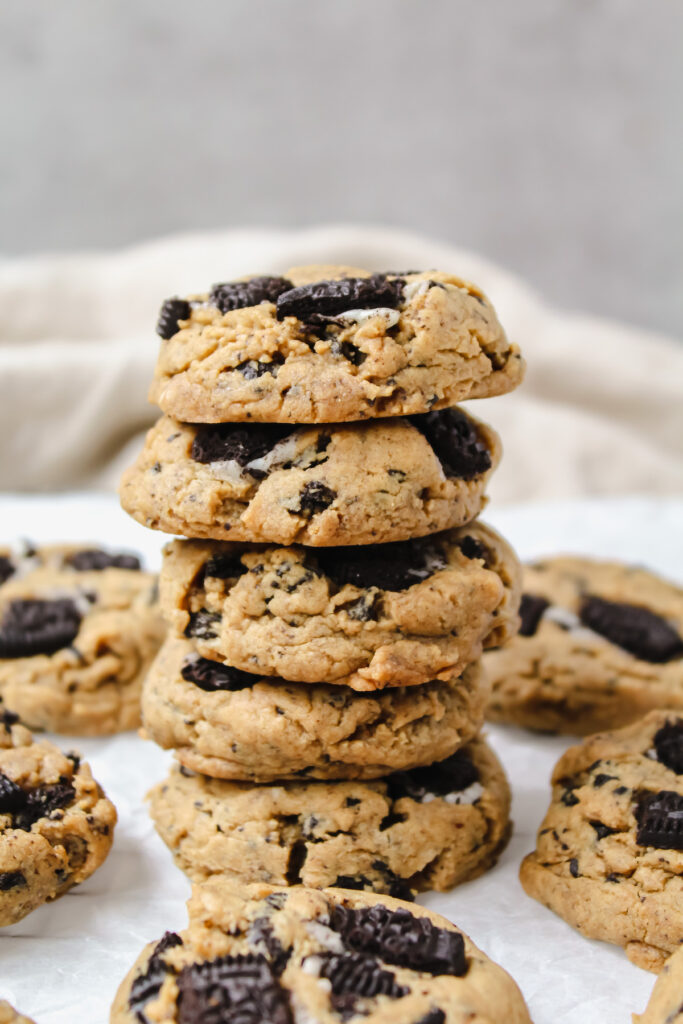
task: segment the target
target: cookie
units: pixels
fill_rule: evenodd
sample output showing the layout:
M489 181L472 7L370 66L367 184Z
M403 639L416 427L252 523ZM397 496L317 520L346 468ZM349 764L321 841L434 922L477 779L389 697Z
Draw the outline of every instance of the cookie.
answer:
M477 516L485 504L484 489L500 457L500 443L495 432L458 409L444 409L422 416L336 426L292 428L281 424L219 424L185 425L165 416L152 428L136 464L124 474L120 497L124 509L145 526L194 538L321 546L367 544L405 540L465 524Z
M459 928L430 910L382 896L340 890L280 889L258 884L236 890L220 878L195 886L189 904L189 927L179 934L167 932L160 942L148 945L120 986L112 1008L110 1024L217 1022L288 1024L339 1024L344 1021L380 1024L531 1024L522 995L510 976L481 952Z
M633 1024L683 1024L683 945L666 961L655 983L648 1005L642 1015L633 1015Z
M346 687L324 684L289 683L253 675L198 656L191 641L169 636L156 659L143 686L142 711L146 734L164 749L175 749L178 760L189 769L219 778L266 782L291 778L373 778L449 756L478 732L483 719L489 689L478 663L469 666L461 677L424 683L419 686L358 693Z
M509 343L489 302L477 288L452 275L438 271L370 275L367 271L333 265L292 268L284 278L257 278L217 285L207 294L165 302L157 329L163 339L149 398L166 413L185 423L245 421L292 423L329 423L429 412L467 399L490 397L508 392L520 384L525 367L517 347Z
M70 888L90 877L106 858L111 848L116 817L115 808L92 777L89 767L74 754L65 755L49 742L34 743L26 731L10 725L12 731L11 746L4 738L0 751L0 927L14 924L41 905L62 895Z
M476 739L444 761L372 781L300 781L266 785L211 779L175 765L168 779L150 791L151 814L160 835L173 854L178 866L196 882L220 873L244 883L261 882L278 885L337 886L385 893L407 899L417 890L436 889L442 891L482 873L494 863L509 837L510 790L500 762L482 739Z
M72 546L55 546L21 552L1 551L4 581L0 586L0 697L29 727L86 736L103 735L137 727L140 719L140 691L143 677L164 636L165 628L158 612L156 576L142 571L135 556L111 554L97 549Z
M486 665L493 687L488 716L495 721L508 722L550 732L585 734L630 723L654 708L675 708L683 712L683 589L641 568L571 557L557 557L524 568L524 593L521 606L522 624L519 635L503 648L486 654Z
M252 547L212 541L174 541L166 547L160 582L162 610L176 632L195 640L199 654L253 673L295 681L341 683L360 691L419 684L438 678L450 679L479 657L483 647L502 643L516 631L520 583L518 561L509 546L491 528L478 523L410 542L353 548Z
M35 1024L32 1020L21 1014L17 1011L5 1000L0 1000L0 1024Z
M654 711L643 719L620 730L599 734L566 751L553 772L552 802L538 834L536 850L523 861L519 876L527 893L548 906L585 935L624 946L631 961L648 970L659 970L667 957L683 942L683 718L675 712Z

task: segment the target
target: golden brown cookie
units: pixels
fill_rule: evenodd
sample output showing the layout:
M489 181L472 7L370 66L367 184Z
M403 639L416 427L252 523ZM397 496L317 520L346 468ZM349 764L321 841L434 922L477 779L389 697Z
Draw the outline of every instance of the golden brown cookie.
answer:
M32 1020L16 1011L6 1000L0 1000L0 1024L35 1024Z
M237 890L219 878L195 887L189 904L189 927L179 934L167 932L160 942L148 945L122 983L113 1004L110 1024L136 1024L143 1012L147 1021L177 1024L191 1020L237 1020L247 1022L331 1024L447 1024L531 1024L522 995L509 975L485 956L458 927L422 906L408 905L388 897L340 890L280 889L258 884Z
M470 398L489 397L510 391L522 381L524 365L517 347L509 343L489 302L477 288L452 275L438 271L382 275L344 266L294 267L284 278L258 277L217 285L207 294L165 302L157 328L163 338L149 399L181 422L237 422L328 423L429 412Z
M89 767L74 754L65 755L49 742L33 743L26 730L10 722L11 738L5 734L0 751L0 926L14 924L42 904L63 895L68 889L89 877L104 861L110 850L116 818L115 808L92 777Z
M409 688L395 687L361 693L336 685L286 682L247 673L197 656L193 642L169 636L155 660L143 687L142 710L146 734L164 749L175 749L178 760L186 767L212 777L267 782L290 778L373 778L447 757L476 734L481 727L489 688L477 662L467 668L461 677L433 681Z
M405 540L464 524L476 517L485 505L485 486L500 457L500 443L495 432L458 409L445 409L422 416L333 426L295 428L279 424L237 424L185 425L165 416L152 428L136 464L124 474L121 487L122 506L143 525L192 538L321 546L367 544Z
M642 1015L633 1014L633 1024L683 1024L683 944L665 963L656 981L645 1011Z
M599 734L568 750L559 761L552 775L553 791L550 807L539 831L536 850L525 858L519 874L526 892L549 907L585 935L624 946L631 961L646 969L658 971L667 957L683 942L683 719L676 712L654 711L643 719L620 730Z
M654 708L675 708L683 712L683 589L644 569L574 557L556 557L525 567L521 610L522 623L519 635L503 647L486 654L486 664L493 686L488 718L551 732L585 734L630 723Z
M411 542L352 548L253 547L205 541L174 541L166 547L160 581L162 610L175 631L195 640L200 655L220 660L249 672L303 682L330 682L364 690L423 683L438 678L451 678L480 656L482 648L505 642L517 630L520 583L519 563L509 546L491 529L478 523Z

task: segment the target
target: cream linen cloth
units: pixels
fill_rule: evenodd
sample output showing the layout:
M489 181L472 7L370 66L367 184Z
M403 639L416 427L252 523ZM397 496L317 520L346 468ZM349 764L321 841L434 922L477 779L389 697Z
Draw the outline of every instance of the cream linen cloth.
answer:
M301 263L344 263L376 270L439 267L475 281L488 293L509 336L520 344L529 365L524 385L511 396L471 403L471 410L495 426L504 439L505 457L492 482L491 495L498 502L639 492L658 494L683 492L683 346L670 339L595 318L550 309L521 281L475 254L392 229L330 226L300 231L244 230L178 236L116 252L10 260L0 262L0 488L6 490L57 490L79 488L114 488L123 466L132 461L142 442L141 434L158 413L145 401L159 340L153 332L159 307L164 297L206 290L212 283L252 272L277 273Z

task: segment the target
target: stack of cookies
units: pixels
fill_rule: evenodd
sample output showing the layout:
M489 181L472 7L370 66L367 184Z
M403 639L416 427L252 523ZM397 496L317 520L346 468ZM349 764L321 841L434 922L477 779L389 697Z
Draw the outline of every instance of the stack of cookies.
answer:
M217 874L275 885L341 886L405 896L424 888L444 889L477 874L493 863L509 832L509 790L503 770L479 732L489 694L479 661L484 648L499 646L516 633L521 586L518 560L504 540L477 519L501 451L497 434L454 404L460 400L504 394L521 382L522 356L506 338L487 299L473 286L442 272L375 273L344 267L295 268L284 277L257 277L215 286L208 295L166 301L157 328L163 340L151 396L164 412L122 483L122 505L138 522L185 537L166 546L160 584L162 610L171 629L144 686L143 716L146 733L163 747L176 750L178 765L151 794L152 816L181 868L198 882Z

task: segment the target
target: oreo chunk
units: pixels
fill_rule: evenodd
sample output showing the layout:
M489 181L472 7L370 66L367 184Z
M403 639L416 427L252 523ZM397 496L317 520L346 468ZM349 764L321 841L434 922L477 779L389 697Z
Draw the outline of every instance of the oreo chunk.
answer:
M275 303L280 294L293 288L292 282L284 278L275 276L259 276L246 281L239 281L216 284L211 290L209 298L210 303L215 306L224 314L229 311L258 305L264 302Z
M654 847L660 849L683 850L683 795L665 790L658 792L645 792L640 795L635 814L638 825L636 840L639 845Z
M211 613L204 609L195 613L190 613L189 621L184 631L184 635L189 638L212 639L217 636L216 627L219 623L221 619L220 614L215 613Z
M201 425L197 427L190 454L194 461L204 464L220 461L236 461L243 469L249 463L268 454L281 439L292 433L293 427L279 424L255 424L243 425L231 423ZM260 475L253 472L254 477Z
M153 951L145 971L134 979L131 988L128 1001L129 1009L140 1024L146 1024L147 1019L143 1011L147 1003L157 998L166 975L173 972L173 968L160 958L166 950L175 946L182 945L182 941L176 933L166 932Z
M293 316L304 322L315 322L320 318L331 318L346 311L354 309L369 309L381 307L397 308L403 300L403 279L390 280L383 274L375 274L366 278L346 278L338 280L325 280L293 288L280 294L277 300L277 318L281 320L288 316Z
M6 609L0 625L0 658L15 658L28 657L40 654L51 654L71 644L78 633L82 616L72 600L63 598L52 600L30 599L19 599L11 602Z
M683 640L667 621L647 608L633 604L609 601L599 597L589 595L582 602L579 613L580 621L586 626L637 658L652 663L663 663L683 656Z
M331 986L331 1003L333 1008L344 1017L353 1015L358 1000L375 998L381 995L393 999L401 998L409 993L409 988L398 984L394 974L382 968L375 958L356 953L341 955L330 953L321 955L320 977L328 979Z
M26 791L2 772L0 772L0 814L14 814L26 805L27 797Z
M486 563L490 553L484 544L479 540L470 535L466 535L458 540L457 544L463 555L470 560L479 559Z
M316 557L323 572L338 588L348 584L363 589L373 587L388 591L403 591L424 580L446 565L446 561L431 537L410 541L389 543L365 547L338 547L316 551Z
M260 917L254 920L248 935L249 942L254 946L261 945L265 948L267 956L274 974L278 977L282 974L291 956L291 949L285 949L274 933L273 928L267 917Z
M323 511L331 505L337 496L336 492L319 481L310 481L301 489L299 497L299 507L298 512L310 518L314 515Z
M0 555L0 585L7 581L15 572L15 567L8 556Z
M445 1024L446 1018L444 1011L438 1008L435 1008L431 1010L416 1023L419 1024Z
M194 684L205 692L226 691L235 692L254 685L259 676L248 673L236 668L205 658L198 658L187 662L181 669L181 675L183 679Z
M136 556L128 554L112 554L100 549L90 549L76 552L66 558L66 564L77 571L102 571L109 568L116 568L130 570L141 570L141 560Z
M683 720L669 721L657 731L653 741L658 761L677 774L683 774Z
M175 297L165 300L161 307L156 328L156 331L163 339L168 340L178 331L178 321L190 319L191 312L191 306L189 302L178 297Z
M249 572L248 567L244 565L240 559L238 554L226 554L214 556L208 560L203 566L201 572L201 582L206 578L229 579L236 579Z
M526 593L522 595L519 612L521 621L519 635L529 637L535 635L537 631L542 617L544 613L549 606L550 602L543 597Z
M267 373L276 378L279 366L283 364L285 360L281 354L277 352L271 356L270 361L250 360L245 361L237 365L234 369L242 374L246 380L251 380L259 378Z
M12 871L10 872L0 872L0 892L5 892L15 888L26 886L26 878L22 871Z
M431 765L394 773L386 777L387 792L391 800L407 797L421 802L426 796L431 795L442 797L452 793L462 791L479 781L479 772L465 751L459 750L448 758Z
M177 1024L224 1024L229 1021L239 1024L294 1024L286 990L281 987L264 955L223 956L211 961L192 964L182 969L177 976L178 991L177 1012Z
M13 828L29 831L35 822L42 818L49 818L58 810L65 808L74 801L76 793L73 785L65 779L58 783L39 787L25 792L25 804L14 813Z
M437 927L428 918L415 916L406 909L391 910L380 904L367 908L352 909L339 904L334 907L330 916L330 927L340 935L346 948L371 956L376 956L387 963L435 975L463 976L468 970L463 937L460 933Z
M410 421L424 436L434 451L447 477L469 480L489 470L492 464L490 452L473 421L459 408L448 408L421 415L409 417Z

